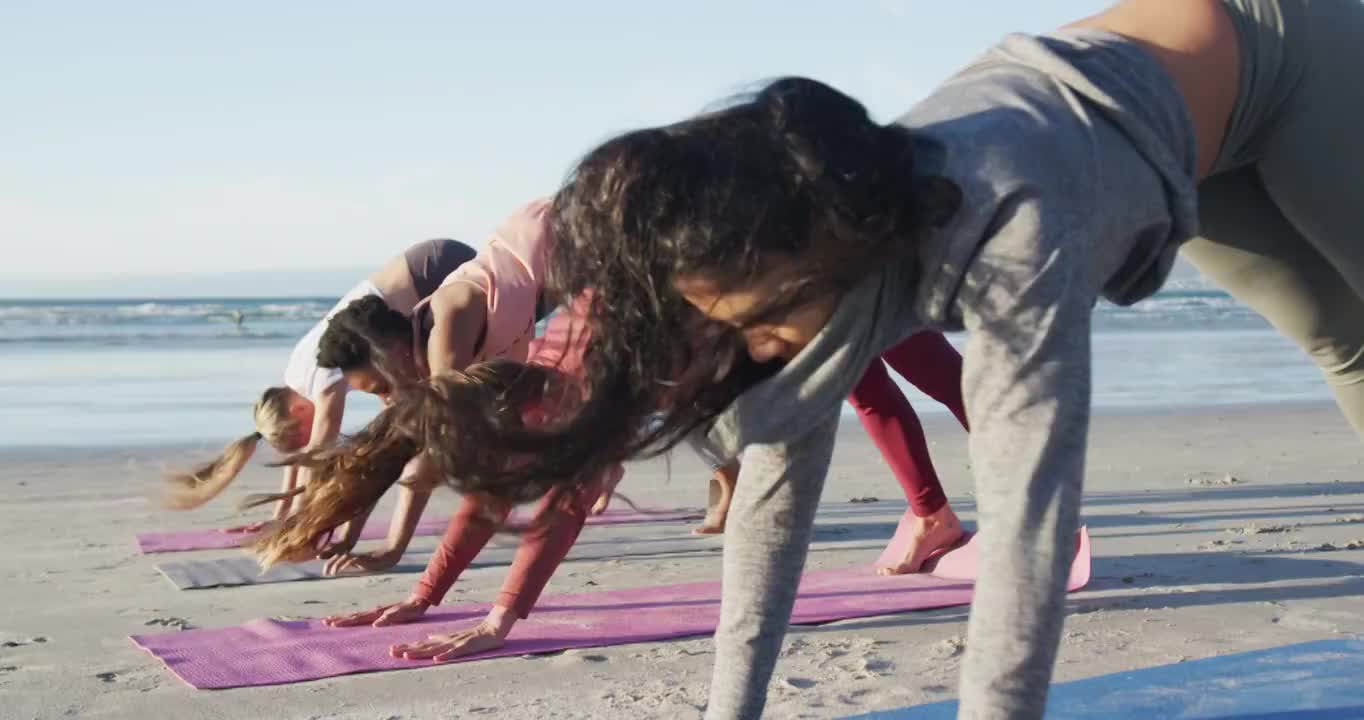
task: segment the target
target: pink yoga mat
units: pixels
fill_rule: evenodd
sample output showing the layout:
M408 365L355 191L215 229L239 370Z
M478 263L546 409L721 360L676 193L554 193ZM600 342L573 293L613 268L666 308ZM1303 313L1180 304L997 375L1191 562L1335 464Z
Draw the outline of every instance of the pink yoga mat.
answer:
M198 529L180 531L145 533L136 536L140 553L149 554L201 550L229 549L238 547L251 541L256 535L247 533L230 533L217 529ZM590 516L587 521L587 525L613 525L690 520L705 517L703 512L691 510L647 510L638 512L626 510L609 510L600 515ZM443 536L448 524L448 517L437 520L423 520L418 524L414 536ZM383 539L387 536L388 524L382 520L368 522L361 534L361 540ZM526 519L513 517L513 522Z
M388 646L470 627L485 617L489 604L462 604L430 612L423 622L403 626L331 629L314 620L300 621L258 620L236 627L184 631L131 637L134 643L162 661L179 678L198 690L285 684L350 674L430 666L432 662L394 659L387 654ZM453 662L713 634L719 616L720 588L718 581L690 584L543 598L530 618L517 624L503 648ZM972 581L923 575L879 577L865 565L848 569L808 572L803 579L791 623L809 624L968 604L972 596ZM1068 587L1072 591L1087 585L1091 571L1088 534L1082 529ZM961 552L965 561L953 569L960 574L971 564L972 542L944 556L944 561Z

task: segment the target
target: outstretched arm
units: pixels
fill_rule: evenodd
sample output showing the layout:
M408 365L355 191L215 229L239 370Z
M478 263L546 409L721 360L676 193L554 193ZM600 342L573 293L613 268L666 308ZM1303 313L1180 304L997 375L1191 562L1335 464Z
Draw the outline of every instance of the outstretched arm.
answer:
M1032 204L1020 204L978 258L957 302L970 335L964 356L964 393L972 428L969 444L981 531L981 567L970 617L960 692L962 717L1042 717L1063 622L1065 589L1078 525L1091 396L1091 314L1094 301L1085 242L1072 242Z
M318 397L313 399L314 407L313 421L310 429L309 440L302 450L310 451L329 446L339 437L345 408L346 386L344 382L337 382L321 392ZM312 479L312 469L291 466L285 468L284 479L281 490L286 496L280 500L275 509L274 520L278 521L287 518L291 511L296 511L295 498L290 493L297 488L306 486Z

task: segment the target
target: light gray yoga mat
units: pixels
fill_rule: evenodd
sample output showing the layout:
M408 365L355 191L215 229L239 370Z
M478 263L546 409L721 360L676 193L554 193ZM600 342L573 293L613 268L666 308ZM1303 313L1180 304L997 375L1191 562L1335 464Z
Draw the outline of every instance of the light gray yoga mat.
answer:
M191 590L312 580L334 579L324 577L322 573L324 562L319 560L302 563L278 565L263 574L255 559L247 555L209 560L186 561L159 563L156 569L179 590ZM416 573L424 570L429 553L418 553L404 556L398 565L381 573L374 573L366 576L396 573Z
M156 564L156 568L177 590L192 590L313 580L333 580L322 575L323 561L281 565L262 574L254 557L241 555L208 560L173 561ZM569 554L565 562L687 553L718 553L721 545L715 540L684 535L666 537L637 539L627 541L606 539L578 542ZM511 565L518 544L513 542L503 545L489 543L472 564L471 568ZM397 566L386 571L359 577L399 573L421 573L425 568L431 552L413 552L405 555Z

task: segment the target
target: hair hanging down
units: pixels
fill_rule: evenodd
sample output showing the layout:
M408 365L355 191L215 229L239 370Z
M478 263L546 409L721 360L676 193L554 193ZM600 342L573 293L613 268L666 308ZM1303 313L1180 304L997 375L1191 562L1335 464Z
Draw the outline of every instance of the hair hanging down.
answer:
M461 479L499 497L519 497L551 487L585 483L615 462L665 452L698 427L708 424L745 390L777 369L750 360L738 331L710 321L685 301L673 284L679 276L701 277L723 290L741 287L780 265L790 269L781 288L747 323L772 319L817 297L845 292L890 258L912 256L924 231L949 219L959 204L960 191L948 181L914 174L911 137L903 127L874 124L861 104L821 82L788 77L706 114L672 125L627 133L604 143L581 160L554 199L550 220L556 239L549 264L550 286L564 300L590 290L593 296L585 318L593 334L593 352L584 365L586 399L577 412L534 434L510 427L481 438L481 455L459 465ZM526 461L508 465L498 458L529 450Z
M327 448L291 456L281 463L311 467L315 478L305 490L303 507L257 540L253 549L263 566L311 559L330 532L373 506L400 478L404 465L425 447L445 483L461 494L478 493L514 501L527 501L540 496L549 488L544 484L528 485L512 495L463 475L464 465L488 466L533 453L542 440L541 432L525 430L524 415L547 402L560 408L573 394L564 391L552 369L504 360L495 360L437 376L423 383L398 387L391 404L363 429ZM493 443L493 438L511 438L516 441ZM275 496L263 496L258 502L273 500Z
M260 440L264 439L277 449L288 451L296 449L289 446L289 441L298 431L298 421L289 414L289 402L294 392L286 387L270 387L254 405L253 413L257 430L229 444L218 457L186 473L167 474L168 491L163 497L163 505L169 509L187 510L199 507L216 497L232 483L253 455Z

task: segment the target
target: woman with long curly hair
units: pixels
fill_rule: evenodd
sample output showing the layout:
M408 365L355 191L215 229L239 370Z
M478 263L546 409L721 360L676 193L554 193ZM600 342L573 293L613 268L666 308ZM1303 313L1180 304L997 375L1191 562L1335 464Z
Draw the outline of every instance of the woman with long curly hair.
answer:
M392 402L367 428L332 448L291 458L291 463L313 469L319 479L306 490L303 508L256 541L255 550L264 566L309 559L334 529L362 518L402 475L403 469L419 451L428 457L436 478L456 479L464 463L505 463L516 454L487 457L482 440L488 428L546 429L581 401L581 385L576 381L588 334L571 308L554 316L543 337L532 341L528 363L502 359L472 364L463 371L451 370L416 385L398 387ZM393 656L440 661L499 647L518 619L527 617L553 574L575 542L597 499L620 481L624 469L615 464L591 482L564 489L532 488L518 497L498 497L456 486L465 495L424 575L406 599L369 610L326 618L331 627L412 623L436 605L504 523L516 500L541 498L491 612L473 628L388 648Z
M1364 5L1356 1L1260 0L1127 0L1093 17L1043 35L1011 34L893 123L879 124L853 99L817 81L790 77L702 116L613 138L585 156L555 199L553 282L562 293L596 290L587 319L595 334L583 405L548 431L488 427L486 452L533 451L518 464L462 464L461 483L507 497L582 485L611 463L668 449L699 427L730 449L745 449L724 553L724 596L707 717L746 718L760 716L792 608L835 438L841 401L879 353L923 329L967 330L963 382L981 528L981 557L960 684L962 717L1041 717L1062 626L1065 586L1078 526L1091 397L1091 313L1100 298L1131 305L1160 289L1179 251L1295 341L1319 365L1349 422L1364 433L1364 201L1364 139L1356 123L1364 108L1364 83L1340 79L1364 63Z

